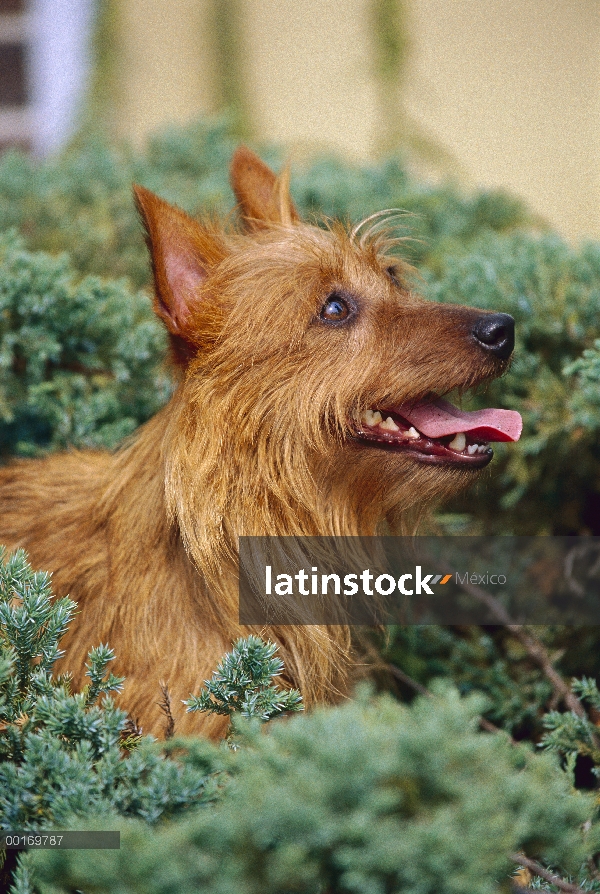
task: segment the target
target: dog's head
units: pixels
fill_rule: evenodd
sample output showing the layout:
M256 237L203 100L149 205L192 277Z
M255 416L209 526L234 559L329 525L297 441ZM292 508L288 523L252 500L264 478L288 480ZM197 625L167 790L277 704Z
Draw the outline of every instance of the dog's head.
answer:
M230 234L217 225L199 223L139 186L135 196L147 231L155 282L155 309L169 331L175 359L185 372L179 401L181 442L171 442L172 469L178 468L179 483L208 474L220 496L213 495L219 520L231 516L235 489L271 520L271 528L245 523L248 533L371 533L386 514L455 490L492 459L491 441L516 440L520 433L520 416L504 409L464 413L441 398L452 391L464 391L505 372L514 346L513 320L508 315L428 302L411 290L407 267L390 253L392 246L379 227L312 226L301 221L290 197L286 175L278 178L244 146L235 153L230 174L240 213L241 227Z

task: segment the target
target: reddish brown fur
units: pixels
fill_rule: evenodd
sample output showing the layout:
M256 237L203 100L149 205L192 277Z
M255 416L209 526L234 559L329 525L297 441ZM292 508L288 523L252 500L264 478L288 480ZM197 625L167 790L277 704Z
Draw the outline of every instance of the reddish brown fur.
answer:
M200 686L235 638L255 631L279 642L288 675L309 703L333 697L342 688L350 636L345 628L274 627L264 631L241 628L237 621L237 537L252 534L375 535L387 521L405 526L433 500L454 492L473 478L473 473L419 464L406 454L383 452L351 438L348 422L359 410L469 387L500 373L505 365L474 347L469 335L478 310L427 303L390 278L385 244L374 235L350 234L338 224L324 229L299 222L284 179L279 179L244 147L233 157L232 180L242 217L242 232L234 233L195 221L142 188L135 189L151 250L156 290L155 310L170 331L174 356L183 374L173 400L116 453L72 451L37 461L15 462L0 471L0 542L26 548L35 567L52 570L55 591L77 600L80 613L67 637L64 668L74 671L77 686L84 682L84 660L91 645L108 641L117 654L115 671L128 677L121 703L150 731L160 736L165 722L158 706L161 680L169 685L178 732L223 733L222 718L185 714L180 701ZM330 327L319 321L319 310L333 288L342 288L358 298L361 312L352 327Z

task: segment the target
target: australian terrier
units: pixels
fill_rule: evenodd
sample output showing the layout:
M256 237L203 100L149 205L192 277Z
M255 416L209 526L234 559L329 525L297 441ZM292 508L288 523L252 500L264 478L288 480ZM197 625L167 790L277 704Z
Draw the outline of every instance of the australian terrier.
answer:
M27 550L34 567L52 571L55 592L78 601L78 615L66 637L64 665L82 685L89 646L107 641L116 651L115 671L128 679L120 702L150 733L163 734L159 680L169 685L177 733L201 732L216 737L224 732L224 718L185 714L181 702L207 678L232 641L253 632L278 642L289 682L301 689L306 703L327 700L343 688L350 633L343 627L280 626L263 631L238 625L238 538L242 535L375 535L385 527L408 530L427 504L455 493L492 460L490 441L518 439L521 417L505 409L463 413L440 396L473 387L505 372L514 344L513 320L508 315L428 302L411 291L409 269L393 255L378 220L351 228L336 223L319 226L302 223L290 197L286 175L278 177L244 146L233 156L230 177L239 208L238 230L195 220L142 187L135 187L137 205L146 229L155 285L154 310L167 328L180 381L171 401L116 452L72 451L33 461L16 461L0 470L0 542Z

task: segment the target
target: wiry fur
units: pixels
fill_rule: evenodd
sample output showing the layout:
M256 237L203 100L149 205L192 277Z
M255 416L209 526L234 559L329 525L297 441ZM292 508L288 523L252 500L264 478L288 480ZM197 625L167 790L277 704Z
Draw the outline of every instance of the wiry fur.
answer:
M116 453L72 451L41 460L15 462L0 471L0 542L27 549L35 567L52 570L55 591L77 600L80 612L66 639L65 669L74 670L77 684L84 682L84 661L91 644L108 641L118 654L115 671L128 677L122 703L149 733L162 734L159 680L168 683L178 732L223 733L222 718L186 715L180 702L206 678L235 638L255 631L278 641L290 681L301 689L307 704L335 696L343 685L350 636L346 628L284 627L250 631L237 623L237 538L241 535L373 535L388 521L404 525L433 500L451 494L473 478L473 473L419 464L406 454L380 451L351 437L351 421L360 411L469 387L502 372L503 364L474 346L469 332L480 311L425 302L403 285L398 261L389 257L376 220L370 229L348 233L339 223L322 229L299 222L284 180L279 180L244 147L233 157L232 180L241 211L242 229L237 234L196 222L139 187L136 198L148 232L156 289L155 310L167 326L182 380L171 402ZM330 326L319 319L319 309L335 288L353 295L360 310L351 326Z

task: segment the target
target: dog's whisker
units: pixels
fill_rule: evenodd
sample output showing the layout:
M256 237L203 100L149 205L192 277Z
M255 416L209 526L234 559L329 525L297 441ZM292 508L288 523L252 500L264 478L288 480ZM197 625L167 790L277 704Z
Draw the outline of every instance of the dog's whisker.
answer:
M386 209L373 213L356 224L350 232L350 238L353 242L357 240L358 236L363 229L369 225L371 230L379 226L387 224L396 217L405 217L410 213L398 208Z

